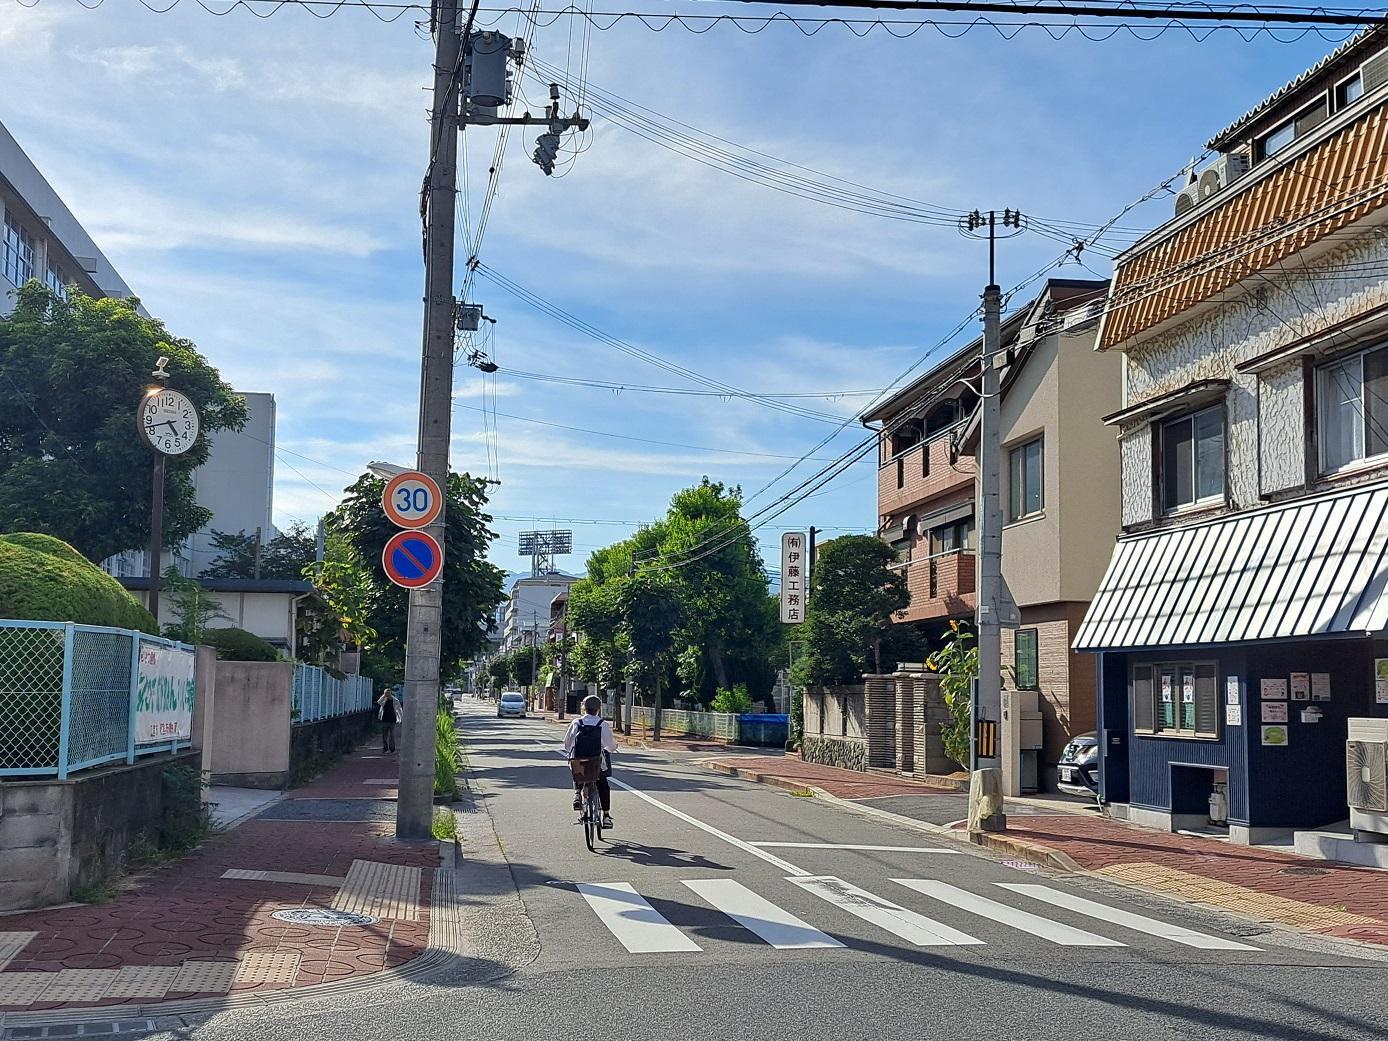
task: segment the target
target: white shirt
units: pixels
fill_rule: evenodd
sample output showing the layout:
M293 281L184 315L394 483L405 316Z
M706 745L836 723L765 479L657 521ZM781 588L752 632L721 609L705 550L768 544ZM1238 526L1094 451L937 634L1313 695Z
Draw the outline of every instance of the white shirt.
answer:
M591 726L601 724L602 749L608 753L617 752L617 746L611 726L609 722L596 715L585 715L575 720L569 727L564 740L565 758L571 758L580 725Z

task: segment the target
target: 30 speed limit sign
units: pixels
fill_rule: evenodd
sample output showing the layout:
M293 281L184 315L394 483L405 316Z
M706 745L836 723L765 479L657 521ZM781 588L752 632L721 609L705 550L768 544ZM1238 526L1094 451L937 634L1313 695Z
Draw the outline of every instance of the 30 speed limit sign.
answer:
M391 478L385 484L382 499L383 510L390 521L399 527L409 529L423 528L437 519L442 508L442 499L438 485L432 478L419 471L405 471Z

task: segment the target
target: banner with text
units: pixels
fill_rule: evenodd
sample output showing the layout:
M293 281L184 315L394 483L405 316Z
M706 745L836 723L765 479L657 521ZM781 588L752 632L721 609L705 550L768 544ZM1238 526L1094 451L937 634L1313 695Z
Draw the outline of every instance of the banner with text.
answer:
M806 546L806 535L798 532L787 532L782 535L781 548L780 616L782 623L795 624L804 621Z
M135 722L137 745L190 740L195 693L195 655L191 650L142 641L139 652Z

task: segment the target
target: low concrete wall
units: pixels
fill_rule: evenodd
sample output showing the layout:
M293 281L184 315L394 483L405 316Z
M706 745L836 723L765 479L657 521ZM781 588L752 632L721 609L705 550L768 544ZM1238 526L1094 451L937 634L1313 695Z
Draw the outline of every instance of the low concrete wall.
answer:
M213 783L252 788L283 789L289 784L292 699L294 664L287 662L245 662L217 661L211 765Z
M31 908L66 901L74 886L95 883L112 876L121 865L129 846L137 837L157 841L164 813L164 770L175 765L198 768L200 753L191 751L140 758L134 765L123 764L86 771L65 780L8 781L0 785L0 911Z
M334 759L355 749L373 734L379 734L379 725L374 711L364 711L293 727L291 731L289 761L290 783L300 783L317 772L325 765L325 760Z

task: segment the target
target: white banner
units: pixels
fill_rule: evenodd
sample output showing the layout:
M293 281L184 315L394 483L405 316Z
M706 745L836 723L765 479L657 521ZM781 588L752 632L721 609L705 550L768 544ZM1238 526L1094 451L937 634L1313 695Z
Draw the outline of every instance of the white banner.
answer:
M798 532L787 532L782 535L781 548L780 618L783 623L794 624L802 622L804 618L806 551L806 535Z
M141 641L140 645L135 722L137 745L190 740L195 692L195 656L193 651Z

